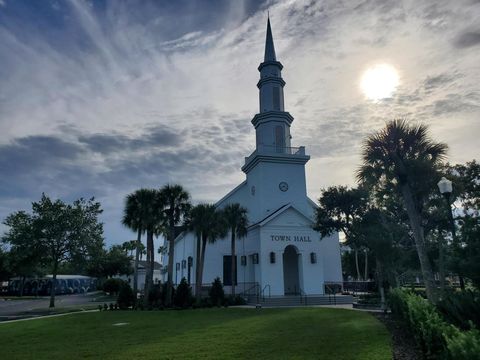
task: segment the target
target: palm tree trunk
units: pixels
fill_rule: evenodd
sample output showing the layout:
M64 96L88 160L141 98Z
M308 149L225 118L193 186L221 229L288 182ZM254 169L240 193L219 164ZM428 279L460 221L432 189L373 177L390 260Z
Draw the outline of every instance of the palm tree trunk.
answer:
M364 250L365 254L365 259L364 276L364 280L367 281L368 279L368 253L367 249Z
M199 288L199 295L201 291L201 289L203 278L203 272L205 255L207 242L207 238L206 237L202 237L202 245L200 261L199 268L197 285Z
M201 243L201 236L197 234L196 249L195 272L195 294L197 302L199 302L201 298L201 284L200 275L200 271Z
M360 276L359 263L358 254L358 250L355 246L354 251L355 257L355 261L357 277L357 281L360 281L361 275Z
M169 230L168 237L169 247L168 266L167 270L168 274L167 283L167 292L166 303L169 307L172 303L173 273L174 258L175 244L174 245L175 237L175 228L173 218L169 220Z
M436 303L437 299L433 274L430 262L427 255L424 236L424 230L421 222L421 218L415 205L415 204L412 192L408 184L403 184L401 187L402 195L407 211L414 238L423 278L425 283L427 297L431 303Z
M148 305L150 304L149 300L151 289L153 278L152 280L151 261L152 252L151 250L153 247L153 231L149 230L147 230L147 257L145 273L146 273L145 277L144 298L144 302Z
M154 262L155 255L154 240L154 235L152 232L151 241L151 247L150 266L150 273L151 283L151 287L153 287L154 283L153 279L154 269L155 260Z
M235 227L230 230L232 231L231 238L231 293L234 298L235 296L235 288L236 272L236 268L235 247Z
M135 298L135 302L137 298L138 288L138 270L139 254L140 250L139 249L141 242L141 229L138 229L137 239L135 252L134 273L133 290Z
M385 308L385 294L384 283L383 270L381 262L379 261L377 256L376 262L378 287L379 288L380 296L381 309L384 310Z

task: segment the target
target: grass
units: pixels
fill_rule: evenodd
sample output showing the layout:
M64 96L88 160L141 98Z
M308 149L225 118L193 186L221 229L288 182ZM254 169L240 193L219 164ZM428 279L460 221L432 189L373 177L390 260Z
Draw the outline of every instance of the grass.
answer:
M21 296L23 297L17 296L0 296L0 300L12 301L19 300L40 300L45 299L48 297L36 296Z
M82 358L109 359L190 359L194 358L209 359L353 359L383 360L392 358L390 335L382 324L368 313L342 309L310 308L268 309L238 309L231 308L175 311L113 311L77 314L61 317L5 324L0 324L0 345L3 359L78 359ZM128 323L123 326L113 326L118 323Z

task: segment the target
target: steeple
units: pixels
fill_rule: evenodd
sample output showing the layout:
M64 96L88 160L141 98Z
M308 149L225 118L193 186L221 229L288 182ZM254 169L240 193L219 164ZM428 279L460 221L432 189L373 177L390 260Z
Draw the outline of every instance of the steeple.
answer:
M259 65L260 79L257 84L259 91L259 103L260 107L259 111L251 121L255 128L256 132L256 149L250 156L246 158L245 164L241 169L247 174L260 163L297 164L303 165L308 161L309 156L305 154L305 148L301 147L295 148L291 146L291 141L290 128L293 118L285 109L284 98L284 90L285 82L282 78L282 72L283 66L276 58L271 27L269 17L267 21L267 26L264 61Z
M270 22L269 18L268 16L267 25L267 31L266 36L265 51L264 60L265 62L272 61L276 61L276 57L273 39Z

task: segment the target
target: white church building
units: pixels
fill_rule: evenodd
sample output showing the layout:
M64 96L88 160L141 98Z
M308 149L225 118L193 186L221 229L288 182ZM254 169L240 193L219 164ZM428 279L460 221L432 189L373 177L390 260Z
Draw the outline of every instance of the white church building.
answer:
M260 110L251 120L256 132L256 149L247 157L241 169L247 178L215 204L220 209L230 203L238 203L248 210L249 226L247 236L237 240L237 294L257 284L258 288L272 296L296 295L324 295L326 282L342 283L342 274L339 239L338 234L322 238L319 233L312 229L316 204L307 196L305 166L310 158L304 146L292 147L290 127L294 119L285 109L284 94L285 83L281 74L283 67L276 57L270 23L268 19L264 60L259 66L260 78L257 84L259 90ZM218 276L227 287L231 284L231 269L230 236L206 246L203 284L209 284ZM191 284L195 281L196 238L193 233L183 232L175 240L174 280L177 285L184 276ZM164 265L168 262L164 257Z

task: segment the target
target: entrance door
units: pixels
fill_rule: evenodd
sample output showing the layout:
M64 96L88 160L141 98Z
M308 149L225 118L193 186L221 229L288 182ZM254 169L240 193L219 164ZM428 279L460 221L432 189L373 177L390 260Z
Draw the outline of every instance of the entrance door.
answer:
M285 295L295 295L300 294L299 271L299 266L298 262L299 256L296 249L293 245L288 245L285 249L283 256L283 263L284 285L284 291Z

